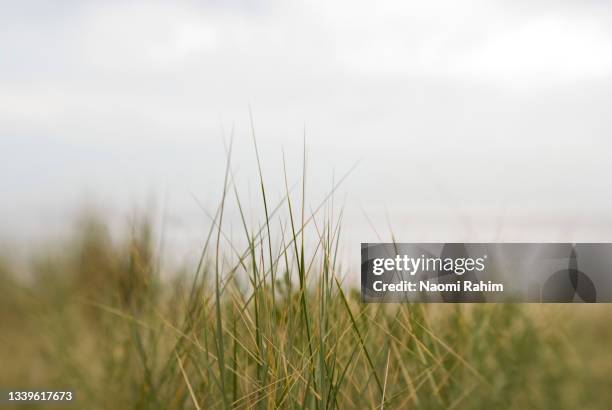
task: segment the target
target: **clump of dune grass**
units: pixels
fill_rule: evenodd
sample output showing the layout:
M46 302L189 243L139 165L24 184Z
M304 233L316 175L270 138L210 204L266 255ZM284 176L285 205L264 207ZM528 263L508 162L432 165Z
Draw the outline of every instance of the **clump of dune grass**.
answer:
M520 305L439 305L407 304L389 305L361 304L358 291L343 282L351 272L343 271L340 260L342 209L334 209L332 198L338 182L327 197L312 205L307 201L306 158L298 190L292 190L285 171L285 196L273 204L267 195L262 170L258 169L262 213L258 219L247 214L232 174L230 143L221 199L210 225L197 266L161 279L156 267L151 225L145 221L134 225L123 244L112 242L102 223L91 220L82 223L78 240L58 255L46 256L34 262L35 280L29 284L20 283L3 268L0 280L8 291L0 313L22 320L5 321L2 325L2 386L68 388L75 390L79 408L197 409L276 408L340 409L351 408L602 408L612 397L604 382L609 366L593 376L584 365L586 341L571 338L576 328L555 306L528 309ZM245 247L239 248L224 231L224 214L230 205L238 208ZM599 359L610 362L610 355L600 350ZM581 379L590 373L592 379L585 383Z

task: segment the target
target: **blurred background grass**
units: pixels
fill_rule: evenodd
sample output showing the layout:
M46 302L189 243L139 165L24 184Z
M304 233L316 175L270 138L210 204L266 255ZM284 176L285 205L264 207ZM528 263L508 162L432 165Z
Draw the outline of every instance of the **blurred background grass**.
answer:
M146 217L133 222L122 240L112 240L104 221L91 215L78 221L72 239L41 247L29 261L30 277L17 276L8 256L0 264L0 282L3 293L0 303L0 386L17 389L36 388L74 389L78 408L160 408L462 408L609 408L612 398L611 306L607 305L530 305L508 304L466 305L363 305L357 290L341 284L342 269L335 261L340 226L327 218L314 226L319 238L314 248L302 247L299 225L291 223L281 230L281 247L273 247L262 232L245 230L249 239L247 252L240 254L213 248L216 223L196 274L186 269L160 275L151 226Z

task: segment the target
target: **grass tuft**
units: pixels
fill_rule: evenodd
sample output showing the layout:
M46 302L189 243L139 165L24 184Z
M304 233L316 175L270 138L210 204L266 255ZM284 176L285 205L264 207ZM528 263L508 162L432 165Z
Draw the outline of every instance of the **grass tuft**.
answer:
M66 388L75 389L80 408L195 409L227 408L262 409L288 408L331 409L358 408L605 408L612 400L608 379L612 372L612 356L607 348L612 336L606 325L612 312L605 306L449 305L363 305L356 290L342 283L345 277L356 273L342 270L339 258L343 209L334 209L334 192L346 176L333 185L329 194L313 207L308 206L305 148L302 167L301 195L295 199L284 160L285 193L275 204L267 193L254 133L262 207L261 224L251 227L232 172L230 142L222 196L212 219L195 272L157 272L151 225L144 219L131 229L125 242L112 241L103 223L94 219L81 223L76 239L56 253L46 250L31 262L33 278L29 283L15 277L9 264L0 260L0 283L5 293L0 302L0 386ZM235 207L242 223L243 241L232 241L223 224L228 207Z

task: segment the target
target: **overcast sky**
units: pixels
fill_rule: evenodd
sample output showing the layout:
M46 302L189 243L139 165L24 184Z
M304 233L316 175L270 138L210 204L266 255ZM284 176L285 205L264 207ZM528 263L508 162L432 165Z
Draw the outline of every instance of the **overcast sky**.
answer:
M281 195L282 148L286 151L292 180L299 178L302 137L306 128L311 196L313 206L331 183L360 159L359 165L338 193L346 199L349 245L377 239L365 216L370 218L381 235L388 239L388 217L399 240L611 240L612 118L612 3L600 0L564 1L287 1L30 1L0 2L0 216L2 237L28 239L65 227L82 203L94 203L119 215L139 206L147 207L151 198L165 198L175 236L185 241L199 234L206 221L193 196L211 211L218 200L223 173L224 141L234 126L236 175L257 201L253 148L249 133L249 104L253 111L255 127L271 195Z

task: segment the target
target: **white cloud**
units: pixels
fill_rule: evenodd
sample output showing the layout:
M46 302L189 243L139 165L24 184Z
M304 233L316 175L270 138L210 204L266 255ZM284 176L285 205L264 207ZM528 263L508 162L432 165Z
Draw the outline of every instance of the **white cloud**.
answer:
M535 18L514 29L492 35L470 51L459 57L448 71L455 71L457 75L466 75L475 80L486 80L527 89L536 89L541 86L548 87L568 82L587 81L597 78L612 76L612 37L597 19L591 18L586 19L575 16L558 16L554 15Z
M417 205L426 208L441 201L425 182L424 164L434 163L442 185L447 184L460 205L476 203L493 207L511 197L540 206L610 207L612 198L595 185L608 170L611 124L606 108L612 104L611 6L606 3L491 1L391 1L365 2L320 0L316 1L228 2L65 2L63 8L42 8L44 2L33 2L26 12L13 5L0 18L0 152L15 152L15 140L57 139L60 149L73 144L78 152L45 169L45 155L36 158L40 167L58 175L47 192L78 190L80 186L63 178L66 172L113 196L131 173L150 175L153 187L160 175L173 184L197 187L202 174L216 176L223 160L220 145L220 129L235 124L238 141L249 141L247 105L252 104L269 178L277 177L281 144L289 151L301 145L302 124L306 122L313 162L311 181L328 181L333 168L339 173L361 157L366 157L351 189L353 196L374 207L381 202L371 198L389 198L390 209L402 209L414 199L396 195L398 186L416 183L422 191ZM11 207L36 191L38 173L25 173L30 182L10 185ZM5 169L0 181L10 180L13 168L27 168L28 161L14 155L0 163ZM249 144L237 144L236 161L244 170L252 154ZM109 152L94 170L79 159L101 149ZM575 203L566 200L566 180L575 182ZM590 160L590 167L567 168L577 158ZM546 178L536 172L544 162L550 174ZM551 146L554 159L537 158ZM576 142L586 137L588 145ZM544 183L548 192L537 189Z

